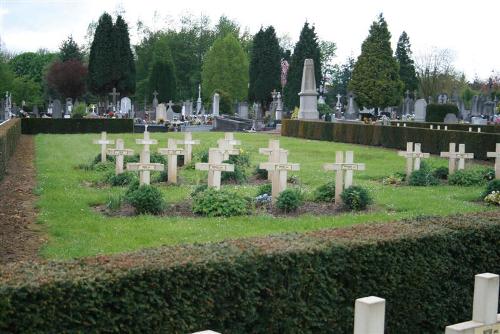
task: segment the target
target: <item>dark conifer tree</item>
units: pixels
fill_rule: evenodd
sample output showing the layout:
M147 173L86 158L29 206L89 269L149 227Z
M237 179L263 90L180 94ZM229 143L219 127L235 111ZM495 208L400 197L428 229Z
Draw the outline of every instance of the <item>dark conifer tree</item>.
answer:
M418 87L418 80L416 74L413 58L412 60L411 56L412 54L410 41L408 35L403 31L398 41L396 50L395 54L399 65L399 72L400 78L403 82L404 86L403 92L410 91L412 94Z
M63 42L60 47L59 57L62 62L64 62L70 60L77 60L81 62L83 61L83 55L80 48L77 43L73 40L72 36L70 35L67 40L63 41Z
M89 88L91 92L97 95L102 96L108 93L113 87L113 66L112 64L114 59L113 54L113 42L112 44L113 26L112 18L109 14L105 13L99 19L95 32L93 41L90 50L88 71L89 81Z
M121 94L123 96L133 94L135 91L135 64L129 38L128 25L119 14L113 27L112 41L113 49L113 84Z
M164 61L156 60L152 66L148 82L148 88L151 93L157 90L158 94L158 102L169 102L170 100L175 101L176 97L176 81L174 68L172 62L168 61Z

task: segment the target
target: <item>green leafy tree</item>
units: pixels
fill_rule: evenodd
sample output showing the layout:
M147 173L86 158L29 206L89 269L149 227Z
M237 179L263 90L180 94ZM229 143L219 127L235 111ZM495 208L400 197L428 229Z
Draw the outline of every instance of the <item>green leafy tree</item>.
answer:
M349 87L356 95L356 101L360 107L375 108L382 108L400 103L403 89L403 84L399 77L399 68L396 60L393 56L393 52L391 48L390 41L391 36L386 22L381 13L378 20L374 21L370 29L369 35L362 44L361 53L355 65Z
M60 60L63 62L70 60L77 60L81 62L83 62L83 54L80 48L77 43L73 40L72 36L70 35L67 40L63 41L63 42L60 47L59 56Z
M149 86L148 92L158 91L158 100L161 102L175 101L176 95L176 80L174 71L174 67L172 62L157 60L153 65L148 82Z
M28 78L41 85L45 76L45 72L50 64L56 59L57 55L54 53L50 53L45 50L40 50L36 52L26 52L18 55L13 58L9 61L9 65L17 77L22 77Z
M250 58L249 73L249 100L260 102L264 107L271 99L271 91L274 89L279 89L281 85L280 83L281 67L280 63L281 57L281 49L273 27L269 26L265 31L261 28L258 33L254 36L252 49Z
M112 74L113 86L117 88L121 93L123 95L129 95L135 93L135 64L130 42L128 27L127 23L123 19L120 15L117 18L112 31L113 58L112 69L113 69Z
M299 40L296 44L290 61L290 65L288 73L287 83L284 90L284 103L290 108L292 108L299 105L299 98L298 93L300 93L304 61L309 58L314 60L316 85L319 87L321 80L321 76L322 72L321 67L321 54L317 36L315 30L314 26L310 27L308 22L306 22L302 29Z
M418 79L417 79L415 67L413 59L411 57L412 54L410 41L408 35L403 31L398 41L395 54L397 61L399 65L399 72L400 78L403 82L404 86L403 90L413 92L418 88Z
M105 12L99 19L97 26L95 29L94 38L91 45L90 50L88 71L89 79L89 87L92 93L102 96L108 93L113 88L113 84L112 80L113 76L113 45L112 41L113 35L113 26L112 17Z
M41 90L41 86L33 80L25 76L21 76L19 77L15 77L11 84L12 100L20 107L24 100L26 106L31 107L35 105L39 106L43 104L43 99Z
M348 86L351 79L353 70L355 63L355 58L349 57L344 64L334 66L331 77L330 83L331 87L328 91L328 95L332 101L337 101L337 94L344 96L346 96L348 92Z
M248 71L249 67L247 57L242 48L239 42L231 33L222 38L215 41L211 49L207 52L202 70L202 81L203 93L206 97L211 96L217 90L223 91L230 95L231 99L243 100L248 95Z

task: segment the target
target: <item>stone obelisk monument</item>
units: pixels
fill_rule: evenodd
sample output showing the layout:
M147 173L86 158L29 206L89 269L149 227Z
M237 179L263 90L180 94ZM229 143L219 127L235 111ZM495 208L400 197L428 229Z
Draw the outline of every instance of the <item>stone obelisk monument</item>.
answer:
M298 117L298 119L309 120L319 120L319 113L317 109L317 97L316 84L314 70L314 64L313 59L305 59L304 64L302 80L300 96L300 107Z

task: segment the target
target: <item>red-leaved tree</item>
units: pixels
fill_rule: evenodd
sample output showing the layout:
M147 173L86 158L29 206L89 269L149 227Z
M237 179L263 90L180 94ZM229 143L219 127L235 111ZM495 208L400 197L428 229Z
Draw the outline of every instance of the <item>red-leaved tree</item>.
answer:
M85 91L86 78L88 71L86 66L79 60L72 59L64 62L56 62L51 65L47 73L47 81L48 85L60 94L64 98L72 98L73 100L83 95Z

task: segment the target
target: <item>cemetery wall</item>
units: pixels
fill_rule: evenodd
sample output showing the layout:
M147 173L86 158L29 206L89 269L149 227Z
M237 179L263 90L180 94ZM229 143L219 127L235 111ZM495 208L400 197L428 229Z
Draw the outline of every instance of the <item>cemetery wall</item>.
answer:
M406 126L406 127L371 125L356 123L341 123L287 120L283 120L281 134L285 136L304 138L318 140L332 141L384 147L405 150L407 142L417 142L422 144L422 151L424 152L438 155L442 152L448 150L450 142L465 144L467 153L474 153L474 159L487 160L487 151L495 151L496 143L500 142L500 134L457 131L431 130L427 128L419 128Z
M40 133L53 134L91 133L98 133L105 131L108 133L121 133L134 132L134 125L132 119L72 119L28 118L22 118L22 133L31 135Z
M7 165L9 159L12 155L20 138L21 132L21 123L19 119L12 119L7 122L0 125L0 180L2 180L4 176L6 171Z
M472 313L473 279L475 274L485 272L500 273L500 249L497 245L500 232L500 218L496 212L482 212L463 216L419 218L415 220L382 224L364 224L347 228L325 230L303 234L287 234L276 236L235 240L218 243L172 246L129 253L83 259L68 262L18 263L0 267L0 332L53 333L86 332L188 333L208 328L224 333L352 333L354 299L371 295L381 296L387 300L387 333L442 333L446 325L469 319Z

